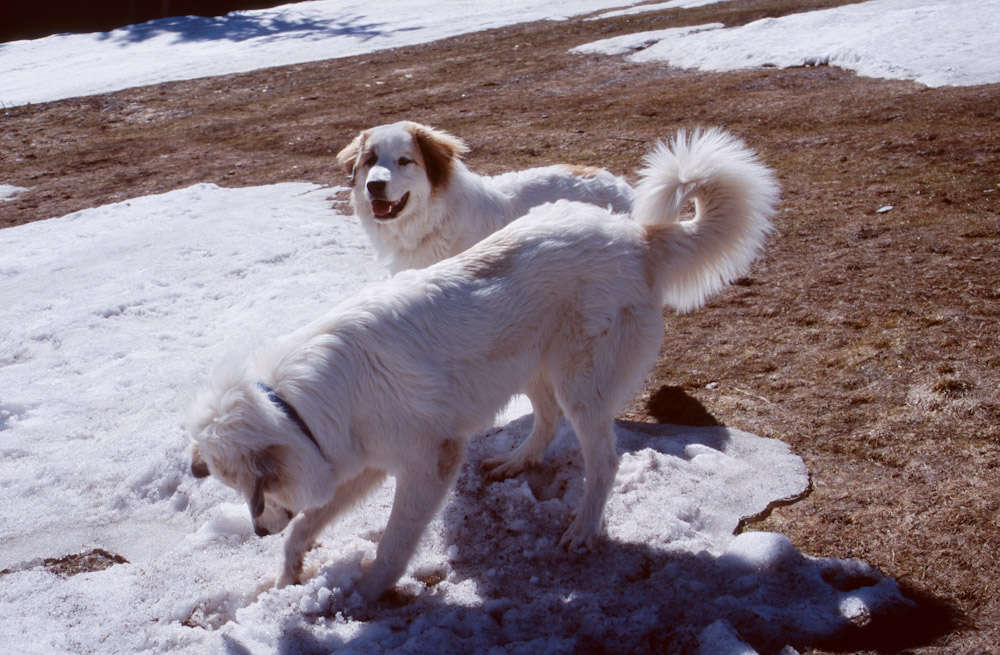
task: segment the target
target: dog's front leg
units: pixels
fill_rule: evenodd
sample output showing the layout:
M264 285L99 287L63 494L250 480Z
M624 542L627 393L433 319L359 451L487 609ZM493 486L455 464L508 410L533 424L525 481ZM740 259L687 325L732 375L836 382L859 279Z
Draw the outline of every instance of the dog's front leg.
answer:
M277 583L278 588L301 583L302 569L305 555L313 546L316 538L328 523L370 491L376 485L384 479L385 472L367 467L359 476L337 487L333 499L325 505L306 511L293 525L292 530L285 543L283 568Z
M459 441L447 440L442 443L436 462L413 461L407 470L397 476L394 502L386 528L379 542L375 560L358 585L358 591L366 602L374 601L391 588L401 576L417 546L425 528L441 504L455 477L462 461L463 450Z

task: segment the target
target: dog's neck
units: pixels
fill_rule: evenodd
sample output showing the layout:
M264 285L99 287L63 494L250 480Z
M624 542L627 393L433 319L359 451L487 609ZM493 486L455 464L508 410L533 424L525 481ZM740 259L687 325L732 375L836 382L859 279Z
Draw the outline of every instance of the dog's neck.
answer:
M308 425L294 407L285 400L272 388L258 381L255 386L267 395L268 399L282 411L300 430L313 444L322 457L326 459L325 455L316 437Z

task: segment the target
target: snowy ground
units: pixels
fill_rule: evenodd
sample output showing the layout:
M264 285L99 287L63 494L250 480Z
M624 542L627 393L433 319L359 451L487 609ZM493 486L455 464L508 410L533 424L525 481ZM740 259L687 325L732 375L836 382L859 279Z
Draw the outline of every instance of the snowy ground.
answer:
M546 19L558 20L566 17L628 4L628 0L579 0L570 4L556 0L505 0L486 2L471 0L437 0L433 3L391 0L374 3L364 0L312 0L263 10L235 12L221 17L173 17L117 29L106 33L54 35L50 37L0 44L0 107L104 93L149 84L247 71L261 68L363 54L372 51L430 42L453 36L523 22Z
M532 20L556 19L630 5L629 0L584 0L568 5L557 0L482 2L447 0L428 10L424 3L394 0L375 4L358 0L314 0L265 10L238 12L215 18L182 17L159 20L102 33L61 35L0 44L0 107L97 94L137 86L352 55L436 40L464 33ZM979 84L1000 80L995 52L995 17L1000 14L1000 0L874 0L860 4L760 21L739 28L676 32L671 30L634 34L580 47L581 52L635 52L635 60L664 60L681 67L721 70L757 66L798 66L825 63L858 71L861 75L915 80L932 86ZM674 0L599 14L605 16L711 4L706 0Z
M766 66L786 67L816 65L832 65L852 70L863 76L914 80L928 86L976 85L1000 81L1000 67L997 63L995 34L991 28L1000 14L1000 0L874 0L863 3L763 20L728 29L719 24L638 33L600 41L575 48L580 53L630 54L630 61L663 61L677 67L719 71Z
M622 16L628 16L669 9L680 9L693 8L733 1L731 0L671 0L667 2L637 5L623 9L603 12L587 20L598 20L602 18L606 18Z
M362 608L350 591L363 557L371 556L391 502L391 483L327 533L307 564L315 576L308 584L279 591L267 589L280 562L281 537L256 538L243 500L211 478L200 482L190 476L182 414L195 389L227 351L242 351L309 320L366 283L385 276L355 221L330 209L330 190L302 183L232 190L206 184L0 231L0 344L0 502L3 514L0 604L0 641L17 653L203 651L222 646L257 653L342 649L346 652L490 652L569 653L587 640L640 650L665 634L706 641L742 639L767 648L833 634L903 602L895 584L861 563L803 558L781 535L732 535L740 519L806 490L809 477L801 461L781 443L728 429L619 426L622 463L608 511L608 541L595 555L567 556L554 547L580 490L579 454L573 435L565 430L542 472L497 484L486 484L476 464L483 456L510 448L531 424L515 407L499 422L504 428L476 439L455 493L442 511L401 586L404 607ZM129 563L66 578L47 570L41 559L94 549L121 554Z
M326 533L306 565L314 576L307 584L278 591L269 588L280 559L281 537L255 538L244 503L214 480L195 481L189 474L182 414L195 389L227 351L243 351L309 320L366 283L384 277L355 221L330 209L331 190L303 183L228 190L205 184L0 231L0 506L0 644L17 653L398 652L569 653L601 644L620 652L700 647L703 653L743 653L817 641L906 605L895 584L861 562L805 558L779 534L732 535L740 519L802 492L809 482L801 460L780 443L727 429L619 426L621 468L608 509L608 540L591 556L568 556L553 549L580 486L576 442L564 433L543 471L498 484L485 484L475 464L524 435L530 420L513 407L494 432L476 438L456 490L434 523L393 604L362 608L349 591L387 518L391 483ZM429 12L410 2L381 9L379 23L358 4L318 2L222 19L172 19L100 35L64 36L0 45L0 101L10 105L228 71L221 64L251 68L401 45L518 20L554 16L558 3L496 3L476 15L466 1ZM783 53L848 66L823 36L836 25L839 38L867 33L868 49L853 45L854 61L934 84L1000 80L998 59L983 50L997 0L943 3L879 1L745 26L617 42L616 51L652 57L676 44L748 65L804 63ZM100 547L129 560L101 571L63 577L43 561ZM625 5L610 1L573 4L579 13ZM20 190L0 180L0 205ZM760 60L744 39L772 48Z

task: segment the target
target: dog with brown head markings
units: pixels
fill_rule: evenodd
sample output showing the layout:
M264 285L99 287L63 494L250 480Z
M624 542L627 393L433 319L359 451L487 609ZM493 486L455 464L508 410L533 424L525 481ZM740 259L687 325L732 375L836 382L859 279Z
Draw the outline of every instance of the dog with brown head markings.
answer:
M590 203L620 213L629 213L634 192L626 181L600 168L560 165L534 168L487 178L470 171L460 159L468 148L462 140L446 132L407 120L364 130L336 156L351 179L353 208L379 256L394 274L407 268L422 268L455 255L539 205L563 199Z

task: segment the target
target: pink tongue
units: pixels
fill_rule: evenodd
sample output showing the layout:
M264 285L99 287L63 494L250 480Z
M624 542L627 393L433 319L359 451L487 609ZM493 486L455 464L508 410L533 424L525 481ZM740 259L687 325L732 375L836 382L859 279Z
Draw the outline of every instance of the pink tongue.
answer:
M381 200L372 200L372 210L375 216L383 216L391 212L393 204L387 201Z

